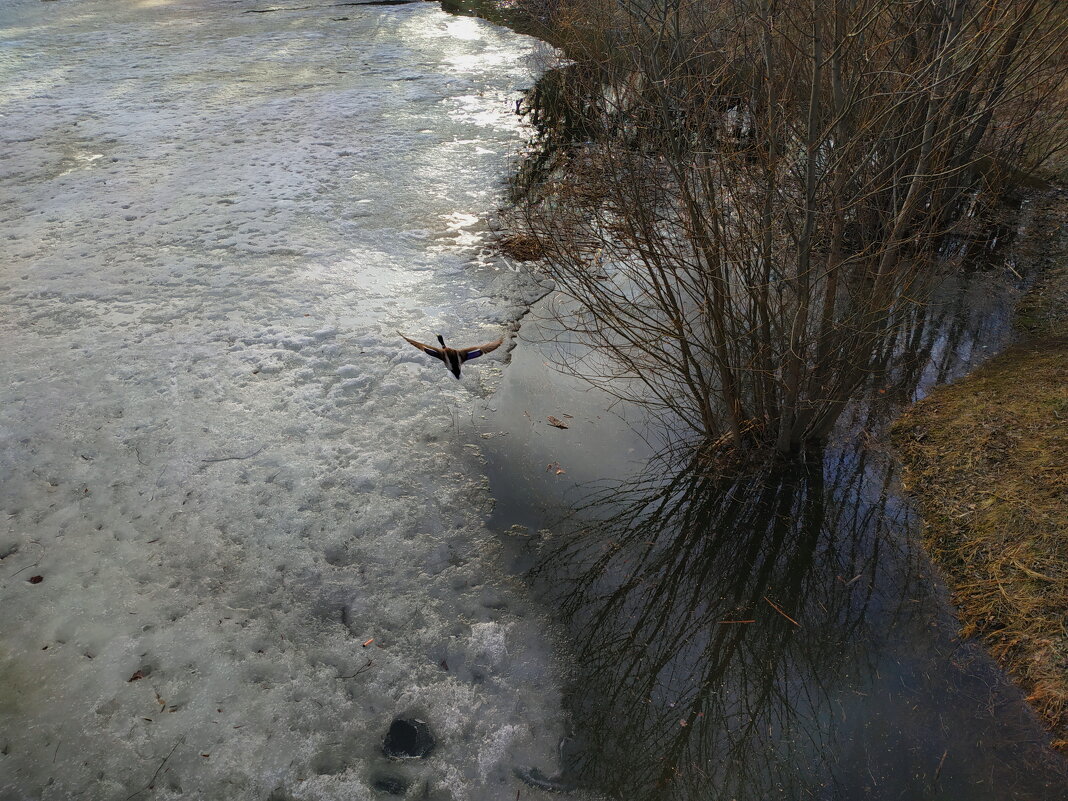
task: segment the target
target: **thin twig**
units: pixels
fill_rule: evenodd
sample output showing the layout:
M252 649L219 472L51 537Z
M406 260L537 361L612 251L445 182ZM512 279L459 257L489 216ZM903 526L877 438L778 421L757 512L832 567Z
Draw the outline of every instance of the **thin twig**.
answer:
M20 573L35 567L39 566L39 560L35 562L16 571L9 576L10 579L16 576Z
M39 566L44 552L44 547L36 540L32 540L28 544L36 545L41 548L41 552L33 563L22 568L16 571L9 576L9 578L13 578L23 572L33 568Z
M263 9L249 9L243 12L261 14L288 11L357 6L401 5L410 4L416 0L363 0L363 2L345 2L314 5L283 7L274 7Z
M237 456L211 457L203 459L202 462L208 463L221 462L231 460L245 460L251 458L261 452L266 447L262 445L254 451L244 456Z
M177 748L185 739L184 734L175 744L167 755L160 764L149 781L144 787L128 796L124 801L128 801L138 795L153 787L156 779Z
M369 660L366 664L354 673L354 674L346 676L339 676L338 679L349 679L354 678L369 669L373 665L373 660Z
M948 749L946 749L941 757L936 770L933 780L933 784L937 786L939 779L945 761L948 754Z
M770 600L767 596L763 596L763 599L777 612L796 626L800 627L800 624L795 620L784 612L780 607Z

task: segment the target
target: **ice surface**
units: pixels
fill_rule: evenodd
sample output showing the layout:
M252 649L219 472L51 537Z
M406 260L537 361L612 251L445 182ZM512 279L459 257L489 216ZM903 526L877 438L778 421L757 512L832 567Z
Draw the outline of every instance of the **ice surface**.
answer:
M554 769L563 725L549 636L522 587L501 573L495 539L484 526L490 503L483 467L460 442L457 424L496 385L505 349L479 361L459 382L393 333L478 342L497 337L539 288L483 252L485 221L521 136L511 112L519 89L531 83L530 41L475 19L450 17L431 5L245 13L253 2L7 1L0 9L0 371L0 513L0 799L188 799L360 799L406 787L409 798L514 798L516 764ZM389 764L379 747L395 715L426 719L439 743L430 759Z

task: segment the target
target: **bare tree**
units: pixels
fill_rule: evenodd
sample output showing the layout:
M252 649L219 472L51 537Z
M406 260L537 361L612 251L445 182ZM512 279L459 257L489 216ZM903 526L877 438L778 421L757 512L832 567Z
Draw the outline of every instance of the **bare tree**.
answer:
M1031 171L1063 138L1051 136L1047 100L1063 87L1068 27L1054 4L1032 0L622 0L582 0L581 13L558 17L559 38L570 60L542 88L537 118L544 146L528 174L521 205L560 292L568 329L592 346L589 360L572 367L616 394L660 409L713 445L792 452L824 440L856 388L867 378L940 271L951 267L946 237L975 221L984 204L1011 180Z

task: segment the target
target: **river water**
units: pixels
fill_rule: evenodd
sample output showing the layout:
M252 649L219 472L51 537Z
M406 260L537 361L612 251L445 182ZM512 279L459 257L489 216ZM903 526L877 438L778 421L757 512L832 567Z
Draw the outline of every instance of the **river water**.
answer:
M497 505L493 519L515 573L524 576L565 628L573 668L565 699L569 727L560 782L636 801L859 799L1058 801L1068 797L1068 764L1049 748L1049 738L1019 692L977 643L963 639L945 588L918 541L919 521L904 498L896 460L883 444L887 423L904 405L972 369L1009 340L1014 287L1003 279L1008 251L975 246L962 259L984 266L943 284L930 304L916 307L912 324L894 348L893 367L859 393L824 452L809 454L805 464L770 466L727 478L711 475L696 461L660 458L662 426L556 369L584 361L585 349L555 324L551 297L536 305L500 389L490 403L490 422L503 433L484 444ZM1020 229L1026 237L1029 212L1023 209Z
M485 249L486 224L523 137L513 107L532 79L534 42L479 20L446 15L434 4L370 6L213 0L5 0L0 9L0 511L0 799L359 799L379 794L446 799L514 798L517 766L538 764L553 772L563 731L560 687L545 627L522 584L499 569L498 541L484 524L492 503L478 454L456 432L500 380L505 348L470 365L459 383L394 333L474 344L499 337L541 290ZM428 759L389 762L380 749L393 717L423 718L437 741Z

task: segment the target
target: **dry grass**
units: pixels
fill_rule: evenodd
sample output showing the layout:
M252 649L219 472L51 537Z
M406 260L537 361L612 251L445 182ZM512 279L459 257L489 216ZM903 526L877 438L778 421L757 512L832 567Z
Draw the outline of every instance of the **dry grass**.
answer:
M1039 230L1022 247L1038 246L1034 255L1051 266L1021 305L1024 327L1034 338L1001 354L968 378L938 390L906 413L892 428L893 440L905 462L907 488L918 498L923 516L925 544L946 575L962 625L961 635L979 637L1002 666L1014 677L1053 733L1055 747L1068 753L1068 302L1068 267L1062 222L1068 209L1064 199L1054 199L1038 214Z
M519 232L508 234L499 238L497 245L500 252L513 259L520 262L535 261L542 258L545 254L544 244L535 235Z

